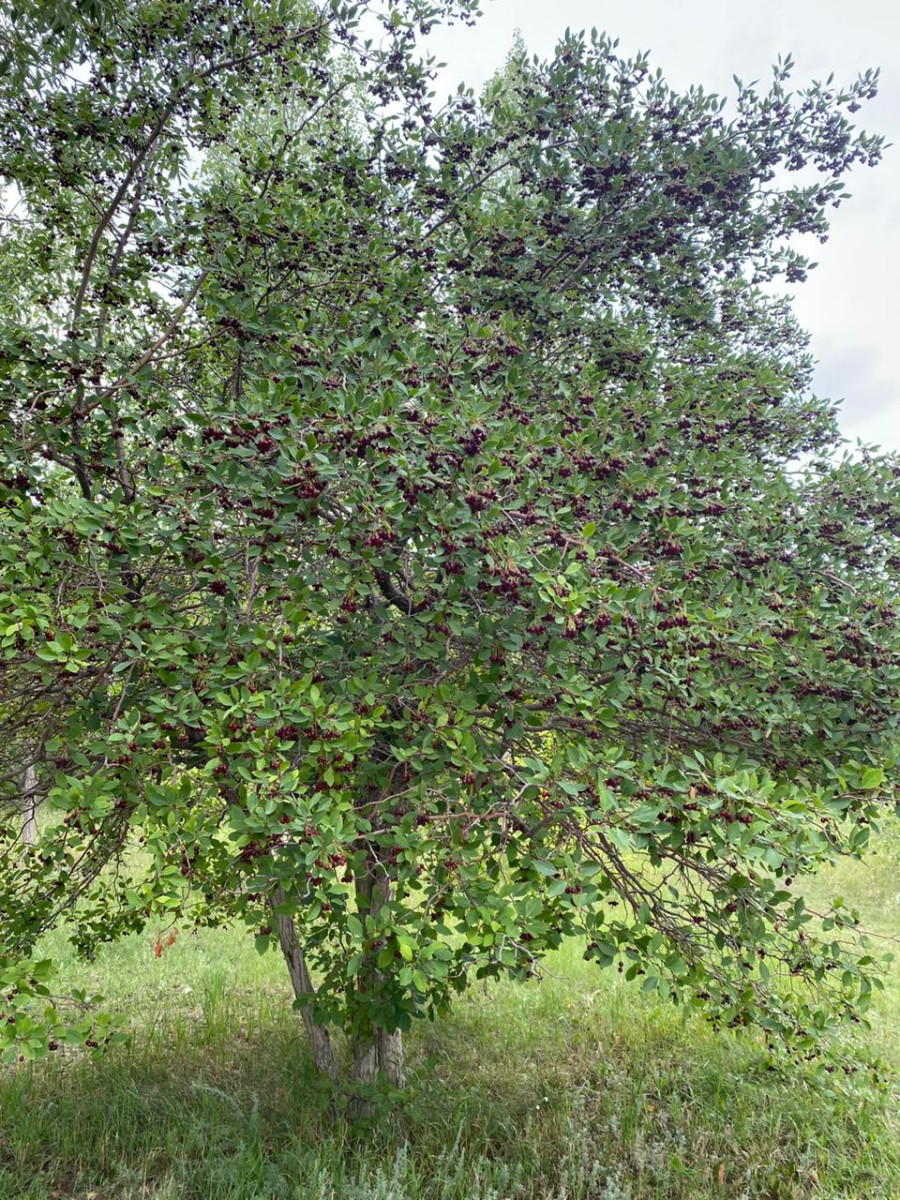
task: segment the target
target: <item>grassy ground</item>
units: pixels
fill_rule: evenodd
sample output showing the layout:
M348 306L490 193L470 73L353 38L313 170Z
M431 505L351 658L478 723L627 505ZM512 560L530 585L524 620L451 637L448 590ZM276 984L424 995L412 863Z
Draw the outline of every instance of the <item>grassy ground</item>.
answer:
M582 963L576 947L556 957L541 985L475 987L449 1022L420 1028L408 1041L414 1077L403 1107L362 1133L333 1122L309 1070L297 1016L290 1011L283 968L273 954L261 958L234 933L184 934L157 959L147 936L116 946L93 968L71 966L70 985L97 989L134 1016L134 1044L95 1061L72 1058L0 1076L0 1200L514 1200L900 1200L900 970L894 970L865 1042L888 1063L888 1085L877 1088L861 1076L843 1080L832 1095L817 1089L805 1077L772 1075L754 1041L715 1036L697 1021L645 999L617 976ZM900 935L900 873L896 853L840 867L817 885L821 894L843 894L863 910L871 929Z

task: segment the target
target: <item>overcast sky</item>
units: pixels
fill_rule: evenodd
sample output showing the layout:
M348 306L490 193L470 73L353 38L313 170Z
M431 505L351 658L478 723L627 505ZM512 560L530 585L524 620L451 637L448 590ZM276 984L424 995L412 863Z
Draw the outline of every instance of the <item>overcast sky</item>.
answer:
M653 67L659 66L671 85L681 90L694 83L727 95L735 93L732 77L768 82L776 55L790 52L795 60L794 86L835 73L835 83L848 83L867 67L881 67L881 92L856 115L863 127L892 141L879 167L859 169L847 179L852 198L832 213L830 241L811 252L819 265L796 291L795 311L812 336L812 348L817 360L816 392L843 402L841 422L845 437L900 451L900 39L900 3L893 0L756 0L748 5L722 0L483 0L484 15L475 27L443 29L430 39L430 47L447 65L438 91L450 91L461 80L476 88L504 62L518 28L530 52L548 56L567 26L576 31L596 27L619 39L621 54L650 51Z

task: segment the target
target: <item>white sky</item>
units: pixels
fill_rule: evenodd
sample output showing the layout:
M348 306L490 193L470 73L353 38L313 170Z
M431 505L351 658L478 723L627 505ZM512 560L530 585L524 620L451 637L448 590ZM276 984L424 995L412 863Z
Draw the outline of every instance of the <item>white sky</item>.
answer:
M791 83L796 87L835 72L835 84L848 83L867 67L881 67L879 98L865 105L856 118L868 132L884 134L891 145L878 168L859 169L847 179L852 198L831 212L831 238L825 246L800 247L820 264L796 291L795 311L812 336L812 349L817 361L816 392L843 402L841 422L845 437L900 451L900 358L895 352L900 334L900 1L880 0L754 0L749 5L728 0L498 0L483 0L484 15L474 28L444 28L430 37L429 47L446 65L437 92L454 90L460 80L477 89L504 61L518 28L530 52L548 57L567 26L576 31L594 26L619 40L622 55L650 50L652 67L660 67L670 84L681 91L693 83L733 96L733 75L767 84L776 55L791 52L796 65Z

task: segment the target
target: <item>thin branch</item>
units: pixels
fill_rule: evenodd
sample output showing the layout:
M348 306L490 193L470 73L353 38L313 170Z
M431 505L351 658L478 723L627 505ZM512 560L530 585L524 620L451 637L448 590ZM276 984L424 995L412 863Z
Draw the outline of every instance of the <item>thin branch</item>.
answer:
M103 236L142 165L161 134L175 107L176 101L173 97L160 116L141 150L135 157L120 185L95 228L87 254L73 308L71 325L73 329L77 329L94 265Z

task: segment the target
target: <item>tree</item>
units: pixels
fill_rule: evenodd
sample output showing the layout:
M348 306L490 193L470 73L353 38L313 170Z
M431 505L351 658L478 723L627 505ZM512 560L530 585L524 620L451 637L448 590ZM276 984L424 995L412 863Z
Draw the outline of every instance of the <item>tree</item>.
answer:
M779 64L768 92L738 84L736 117L699 89L680 96L604 37L565 35L549 64L516 55L479 101L464 91L436 110L415 33L468 4L298 5L104 1L55 19L46 4L6 4L3 172L19 204L5 219L0 580L3 762L12 777L24 738L38 741L54 780L38 844L25 852L9 838L0 865L7 1005L21 1016L1 1029L13 1054L43 1047L33 997L49 988L33 961L40 932L63 921L84 954L165 914L199 924L240 922L283 951L318 1069L338 1081L343 1067L328 1026L350 1038L354 1081L402 1081L401 1033L419 1016L441 1016L473 977L528 976L564 937L583 937L586 956L732 1027L751 1024L805 1052L863 1005L877 973L839 908L817 925L791 884L833 854L859 851L890 787L900 690L896 462L867 453L842 457L833 409L809 393L811 364L788 304L763 286L809 268L790 238L825 231L851 165L878 161L880 144L849 123L876 78L788 93L789 61Z

